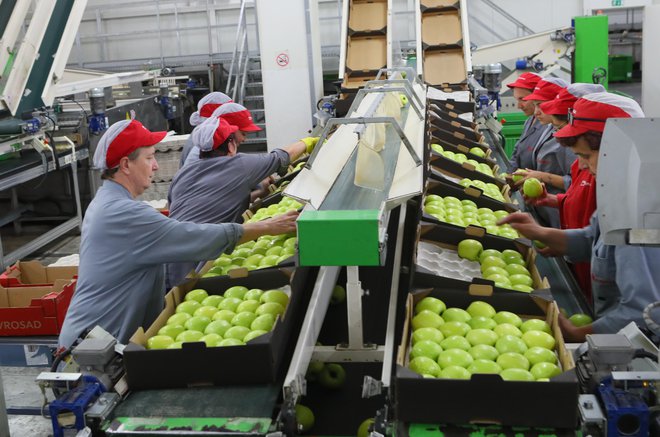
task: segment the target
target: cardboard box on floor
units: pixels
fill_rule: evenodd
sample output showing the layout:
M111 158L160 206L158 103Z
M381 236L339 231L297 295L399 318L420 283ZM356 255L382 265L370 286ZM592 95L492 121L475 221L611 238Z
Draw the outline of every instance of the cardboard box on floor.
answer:
M289 348L289 344L298 337L293 331L304 311L306 298L303 294L307 278L308 268L285 269L250 272L246 277L221 277L193 279L172 289L165 297L165 308L148 329L138 328L124 351L124 360L129 388L137 389L177 388L199 386L243 384L263 384L275 381L282 367L283 359ZM147 339L153 336L166 324L168 318L175 313L176 306L183 301L186 293L194 288L204 288L210 295L223 293L227 289L238 284L251 288L271 289L291 285L291 296L283 317L277 320L271 332L256 338L245 345L228 347L208 347L202 342L184 343L182 349L146 350Z
M492 294L446 288L419 289L408 295L402 340L398 350L395 381L397 396L394 417L403 422L464 424L481 423L517 426L570 428L575 429L578 417L577 404L579 389L572 356L567 350L558 323L558 307L554 301L527 294L496 293ZM556 342L555 348L563 373L546 382L504 381L499 375L485 374L474 374L469 380L424 378L408 369L411 326L415 303L427 296L439 298L449 307L467 308L472 301L481 300L489 303L498 311L511 311L525 318L542 318L550 325Z
M56 279L52 285L30 286L20 286L5 288L0 286L0 336L21 336L54 335L59 334L62 325L70 302L75 290L76 280L70 280Z
M78 266L61 266L49 267L45 266L38 261L20 261L9 267L0 276L0 287L10 287L22 285L37 285L52 284L59 279L69 280L78 274Z

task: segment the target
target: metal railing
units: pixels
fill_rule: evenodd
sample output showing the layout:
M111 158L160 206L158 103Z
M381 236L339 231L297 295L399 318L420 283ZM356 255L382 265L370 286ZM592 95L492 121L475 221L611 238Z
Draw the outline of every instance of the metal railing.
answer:
M518 36L522 36L531 35L537 32L534 31L501 7L491 0L482 0L483 2L496 12L516 26L517 30Z
M250 59L248 45L248 36L246 16L246 8L247 0L242 0L240 10L235 43L227 81L226 94L232 98L237 103L242 104L245 96L246 85L248 68Z

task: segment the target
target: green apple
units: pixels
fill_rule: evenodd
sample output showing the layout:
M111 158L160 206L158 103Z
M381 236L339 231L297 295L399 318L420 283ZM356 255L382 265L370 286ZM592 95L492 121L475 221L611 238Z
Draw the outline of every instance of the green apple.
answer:
M477 210L477 206L475 205L462 203L462 208L461 206L464 216L469 213L476 217L478 216Z
M209 317L203 316L193 316L184 323L185 328L190 331L196 331L203 332L208 324L210 324L211 320Z
M502 252L502 258L509 264L511 259L512 260L514 259L519 260L523 260L523 257L521 253L517 251L511 249L507 249L503 251Z
M223 255L215 260L214 259L213 265L216 267L225 267L231 264L232 264L232 258L228 256L224 255Z
M240 257L241 258L247 258L251 253L251 248L250 248L244 247L246 248L237 248L231 255L232 259Z
M552 333L551 329L549 325L546 321L539 319L529 319L524 322L520 327L521 331L525 333L529 331L542 331L550 334Z
M499 374L502 369L496 362L489 360L481 359L477 359L466 369L472 374L478 373L479 374Z
M272 314L273 316L284 315L285 310L283 306L276 302L268 302L260 305L254 313L259 316L265 314Z
M415 315L412 320L412 324L413 330L426 327L438 328L445 323L444 319L440 315L435 313L428 310L423 310Z
M436 201L437 202L443 202L443 201L442 197L434 194L430 194L428 195L427 195L424 201L425 204L428 203Z
M419 314L422 310L428 310L434 313L440 314L446 310L446 306L442 300L432 297L425 297L418 302L415 306L414 310L415 314Z
M525 370L529 370L530 364L526 357L520 353L510 352L504 352L499 355L496 362L503 369L516 368Z
M217 334L213 333L209 333L211 334L207 334L200 338L200 341L203 341L206 345L206 347L215 347L217 346L219 342L223 340L221 336Z
M507 271L503 268L495 266L491 266L483 270L482 274L484 278L488 278L487 277L495 274L499 275L503 277L508 277L509 275Z
M147 349L165 349L169 347L174 341L171 336L167 335L155 335L157 336L150 337L147 341Z
M194 311L193 316L202 316L211 319L213 316L218 310L218 308L214 306L204 306L204 305Z
M474 360L472 356L467 351L460 349L451 349L440 352L437 361L441 368L443 369L450 366L459 366L465 368L469 367Z
M193 300L199 302L197 303L201 303L208 295L207 291L202 289L194 289L187 293L184 299L185 301L189 301Z
M236 309L235 313L246 312L250 312L254 313L259 306L260 306L260 302L256 300L245 300L240 303Z
M481 254L479 260L480 263L483 263L483 260L488 257L493 257L502 258L502 255L500 251L493 249L485 249Z
M216 313L215 313L212 319L213 320L223 320L229 323L230 323L236 313L233 311L226 309L221 309Z
M529 348L534 347L542 347L553 351L555 344L555 340L553 336L545 332L536 330L532 330L523 333L522 339Z
M471 330L470 326L464 322L453 321L451 322L446 322L437 327L440 331L445 337L449 337L453 335L464 336Z
M206 326L204 330L204 334L216 334L222 337L224 337L225 332L232 326L228 321L224 320L213 320Z
M499 353L495 347L483 344L481 344L472 347L469 351L470 354L475 360L480 359L488 360L492 361L496 360L499 355Z
M515 368L511 368L505 369L500 373L500 375L504 381L530 381L530 382L535 380L534 376L528 371L523 369Z
M533 288L526 285L520 284L513 284L515 285L511 285L510 289L518 291L527 293L531 293L533 290Z
M494 331L486 329L473 329L466 334L465 338L469 342L471 346L475 346L480 344L484 344L488 345L493 346L495 345L499 337Z
M462 309L458 308L447 308L442 314L442 318L447 322L466 322L471 319L471 315L466 311Z
M473 154L474 155L484 158L486 157L486 153L479 147L475 147L477 146L470 148L469 152Z
M248 288L243 286L235 286L228 288L224 293L224 297L227 298L236 298L240 300L242 300L247 292L248 292Z
M421 375L427 374L430 375L435 376L439 375L441 370L440 365L436 361L429 358L422 356L411 359L408 366L410 370Z
M511 335L522 338L522 333L520 329L514 325L510 323L500 323L492 330L499 335L498 336L502 337L506 335Z
M588 315L581 313L576 313L569 317L569 321L575 326L579 327L588 325L592 323L593 323L593 319Z
M218 346L224 347L231 346L238 346L246 344L242 341L234 338L226 338L219 342Z
M493 318L498 324L507 323L511 324L519 328L522 324L522 320L517 314L507 311L500 311L493 316Z
M465 207L465 206L469 206L474 208L474 210L477 210L477 204L473 201L469 199L461 199L460 201L462 206Z
M187 300L189 301L185 301L178 305L175 311L178 313L184 312L189 314L192 316L195 310L202 306L201 305L201 304L195 300Z
M249 256L248 256L243 263L243 267L253 266L257 267L262 259L263 259L264 255L262 254L253 254ZM264 248L264 252L265 254L265 250Z
M375 422L373 418L370 418L363 421L358 428L356 435L358 437L369 437L371 428L374 423Z
M521 284L519 285L524 285L528 287L532 287L533 283L533 281L531 277L527 275L519 274L515 274L508 277L512 285Z
M169 349L182 349L182 342L176 341L175 341L166 348Z
M412 336L412 343L415 344L420 341L432 341L439 344L444 338L444 336L438 329L430 327L425 327L414 330Z
M560 374L562 372L557 365L553 363L541 362L534 365L530 370L530 372L537 380L543 378L551 378Z
M260 303L270 303L272 302L280 304L284 309L288 305L289 297L286 293L281 290L268 290L263 293L260 298Z
M473 317L467 322L472 329L487 329L492 330L498 325L492 318L480 316L476 316L478 317Z
M521 338L511 335L505 335L500 337L495 344L495 348L499 351L500 355L507 352L513 352L523 354L528 348L525 342Z
M278 258L276 264L278 265L291 258L292 254L284 254L279 257Z
M508 287L508 286L512 285L507 275L497 274L499 273L496 273L485 276L484 275L484 279L490 280L494 282L495 282L496 286L504 285Z
M184 343L189 342L195 342L200 341L200 339L204 336L203 332L195 330L188 330L183 332L177 336L176 341Z
M499 220L503 219L503 218L508 216L510 214L508 211L504 210L495 210L497 211L493 211L493 215Z
M266 252L266 257L271 256L275 256L279 258L282 254L282 252L283 248L280 246L276 246L269 248Z
M243 342L247 343L253 339L261 336L268 333L268 331L264 330L252 330L244 337Z
M483 226L486 230L487 233L493 235L498 235L498 227L494 225L485 225L487 226Z
M312 410L305 406L300 404L296 404L295 407L296 420L300 428L303 433L309 431L313 427L315 422L315 418Z
M336 285L333 289L332 294L330 300L331 305L336 305L344 302L346 298L346 291L344 287L340 285Z
M524 275L532 277L528 269L524 266L517 264L508 264L505 268L506 272L510 275Z
M275 315L266 313L256 317L252 322L250 326L251 330L262 330L267 332L271 331L275 322Z
M243 301L239 298L233 297L226 297L219 303L218 308L220 310L229 310L235 312L238 306Z
M444 350L457 349L461 349L467 351L471 348L471 343L464 337L455 335L446 338L441 341L440 345L443 351Z
M250 331L250 329L244 326L233 326L225 332L224 338L227 339L231 338L243 341L245 337Z
M479 256L483 250L483 245L479 241L472 239L466 239L461 241L458 245L458 253L459 257L473 261L477 261L479 258Z
M486 269L490 267L497 266L495 267L505 268L507 264L506 263L503 259L498 257L492 256L488 256L481 260L481 268L482 272Z
M445 213L445 208L442 206L437 205L432 203L424 205L424 212L428 213L429 214L436 214Z
M464 178L459 181L459 185L460 185L466 188L472 185L472 181L470 179Z
M282 245L283 248L295 248L295 247L297 243L297 237L291 237L284 241L284 242Z
M543 194L543 187L541 183L538 179L534 178L527 178L523 184L523 191L524 195L530 198L536 198Z
M491 318L497 313L493 306L486 302L482 301L473 301L468 307L466 311L470 314L471 317L480 317L478 316Z
M444 379L461 379L465 380L470 379L471 376L469 371L463 367L457 366L449 366L446 368L442 369L438 377Z
M453 205L457 208L459 209L463 206L462 205L459 199L453 196L445 196L443 200L446 206Z
M201 302L202 306L207 306L216 307L217 309L218 304L223 300L223 296L217 295L210 295Z
M257 318L256 314L252 312L245 311L243 312L238 312L234 317L230 323L234 326L242 326L248 328L250 328L253 321Z
M436 360L439 354L443 349L440 345L436 343L431 341L426 340L417 342L411 349L410 355L411 359L422 356L427 357L431 359Z
M321 385L327 388L335 389L340 387L344 384L346 377L346 373L344 369L340 364L331 363L325 365L325 366L319 375L318 380Z
M165 335L170 337L174 340L181 332L185 331L185 330L184 326L176 324L167 324L161 328L158 332L158 335Z
M524 179L524 178L527 173L525 170L519 169L518 169L511 175L513 182L516 183Z
M243 298L243 300L247 301L248 300L254 300L259 301L260 297L263 293L263 290L255 288L251 289L246 292Z
M557 362L557 359L553 351L542 347L535 346L529 348L524 355L529 361L531 365L534 365L541 362L553 363L553 364Z
M169 317L166 324L182 325L184 324L186 320L193 316L192 315L186 312L176 312L176 313Z
M268 268L277 265L277 262L280 257L277 255L265 255L259 263L259 267L262 268Z

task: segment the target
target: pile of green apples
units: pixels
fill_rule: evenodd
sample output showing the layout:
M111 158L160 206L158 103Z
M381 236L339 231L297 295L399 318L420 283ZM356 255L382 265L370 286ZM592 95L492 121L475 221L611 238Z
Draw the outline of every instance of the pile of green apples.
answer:
M432 144L431 147L434 151L448 159L449 159L460 164L467 162L474 166L476 171L495 178L492 168L486 164L477 162L476 160L470 159L463 153L457 153L450 151L445 151L439 144ZM478 156L485 157L485 153L479 147L473 147L469 152Z
M237 246L231 254L223 254L212 262L214 266L202 277L211 277L225 275L231 270L243 267L250 271L253 270L267 268L275 266L288 259L295 254L297 241L296 237L290 234L282 234L275 236L262 236L255 240L247 242Z
M147 349L180 349L183 342L204 342L207 347L217 347L243 345L253 339L271 331L277 318L282 316L286 310L289 300L288 294L281 289L264 290L260 289L249 289L243 286L233 286L225 291L223 295L209 295L205 289L193 289L185 295L184 301L177 306L175 312L157 334L147 340Z
M508 224L499 226L495 224L497 221L507 216L509 212L502 210L498 210L494 211L489 208L478 208L475 202L468 199L459 200L458 198L451 196L442 197L434 194L428 194L424 200L424 212L434 217L442 222L448 223L463 227L470 225L475 225L485 228L487 233L511 239L519 238L519 233Z
M546 321L532 318L524 321L516 314L506 311L497 312L493 306L483 301L473 301L466 310L459 308L447 308L442 300L432 297L426 297L416 304L412 321L412 344L409 356L409 369L427 378L469 379L474 373L499 374L503 380L528 381L548 381L552 377L561 373L554 350L555 342L551 329Z
M484 249L482 243L473 239L464 239L458 245L458 253L459 257L473 261L479 261L483 278L495 282L495 286L528 293L533 291L533 280L521 253L515 250L507 249L500 251L493 249Z
M297 210L303 206L302 204L291 198L287 197L283 197L278 203L269 205L269 206L258 209L250 219L246 220L246 223L257 222L262 220L280 215L293 210Z

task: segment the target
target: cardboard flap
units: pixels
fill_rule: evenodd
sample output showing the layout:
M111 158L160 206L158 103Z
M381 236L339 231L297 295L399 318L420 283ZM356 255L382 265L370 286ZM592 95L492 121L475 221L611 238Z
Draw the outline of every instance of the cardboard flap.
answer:
M486 282L490 282L491 284L481 283L480 284L481 280L479 278L475 278L473 283L468 287L468 293L473 296L479 296L483 297L488 296L492 296L494 290L492 284L494 284L492 281L483 281Z

